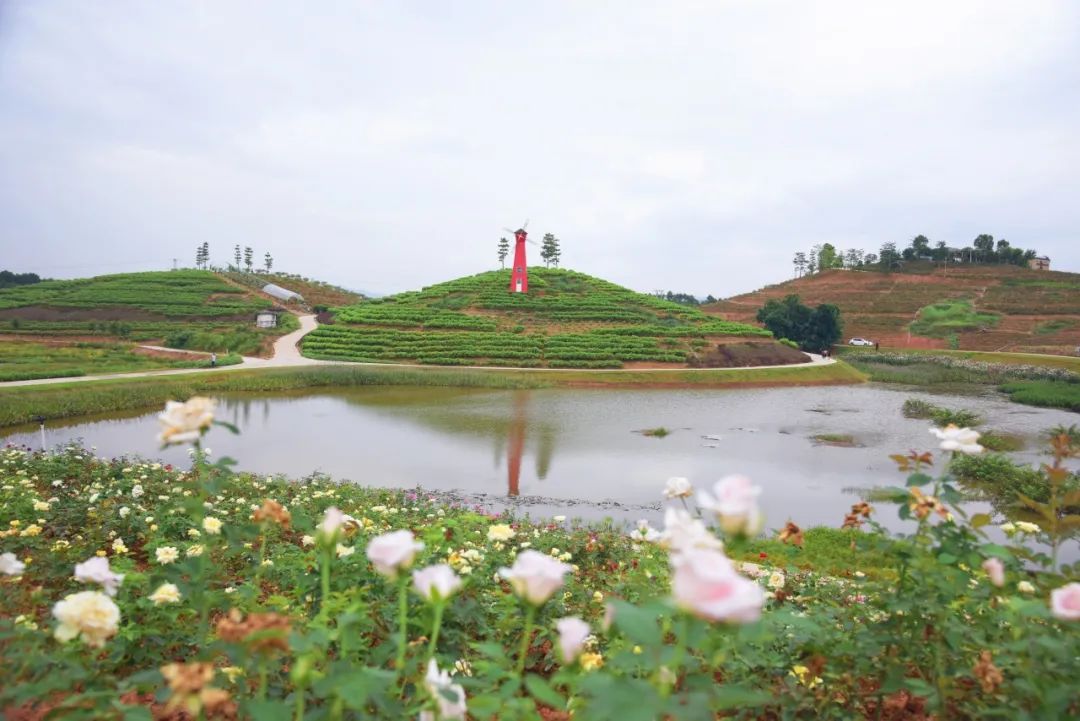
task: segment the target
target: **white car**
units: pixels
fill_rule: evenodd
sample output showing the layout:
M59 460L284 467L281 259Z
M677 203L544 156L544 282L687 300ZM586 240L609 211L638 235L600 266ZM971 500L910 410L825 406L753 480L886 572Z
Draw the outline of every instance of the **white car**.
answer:
M854 337L849 340L848 345L853 346L873 346L875 345L873 341L859 337Z

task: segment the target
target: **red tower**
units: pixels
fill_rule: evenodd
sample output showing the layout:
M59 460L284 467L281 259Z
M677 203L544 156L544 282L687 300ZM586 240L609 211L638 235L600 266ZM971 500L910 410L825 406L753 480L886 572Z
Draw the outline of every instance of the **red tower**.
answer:
M523 228L514 231L516 243L509 290L516 293L528 293L528 277L525 245L527 237L527 231Z

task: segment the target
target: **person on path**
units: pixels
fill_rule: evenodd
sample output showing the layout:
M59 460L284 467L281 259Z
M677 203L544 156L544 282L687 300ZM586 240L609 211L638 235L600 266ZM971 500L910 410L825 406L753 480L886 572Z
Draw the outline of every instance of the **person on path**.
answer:
M217 364L217 358L216 353L212 353L211 356L210 360L210 364L211 368L215 368Z
M880 346L879 342L875 342L875 350L876 352L879 350L879 346Z

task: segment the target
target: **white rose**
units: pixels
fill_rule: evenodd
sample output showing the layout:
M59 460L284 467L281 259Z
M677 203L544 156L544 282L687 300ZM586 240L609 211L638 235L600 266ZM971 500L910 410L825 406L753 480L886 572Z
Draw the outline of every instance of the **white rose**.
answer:
M126 518L130 513L130 508L126 506L119 508L118 513L121 518Z
M97 583L103 586L108 596L116 596L117 587L122 583L124 575L114 573L109 567L108 558L96 556L84 562L76 565L74 571L74 576L76 580L86 583Z
M167 546L156 548L155 553L156 560L163 565L167 565L176 561L179 557L179 553L177 547Z
M205 517L202 522L202 526L204 531L211 535L219 535L223 524L220 519L213 517Z
M464 721L467 710L465 693L461 685L451 683L450 676L445 670L440 672L435 659L430 659L425 679L425 684L431 696L435 699L438 706L438 718L442 721L458 720ZM454 698L450 700L443 694L448 694Z
M968 428L959 428L953 424L949 424L944 429L932 428L928 430L941 441L940 446L941 450L958 452L972 455L982 453L984 449L978 442L981 433Z
M184 443L197 440L201 435L213 423L216 401L205 397L196 396L183 403L168 400L164 410L158 417L162 430L158 437L159 442L167 445Z
M174 584L170 583L163 583L148 597L155 605L159 605L167 603L175 603L179 601L181 597L178 587Z
M437 564L413 571L413 582L414 588L418 594L430 602L435 602L446 599L462 587L462 581L448 564Z
M703 549L690 549L673 557L672 592L677 605L706 620L742 623L756 621L760 616L765 594L758 584L739 575L727 557L718 551Z
M488 540L505 542L511 539L516 534L509 524L495 524L490 526L487 533Z
M1024 521L1019 521L1015 523L1015 527L1022 532L1029 534L1036 534L1042 530L1037 524Z
M415 540L411 531L401 530L377 536L369 543L365 553L378 572L391 579L396 578L400 570L407 569L412 563L417 552L423 549L424 544Z
M338 558L344 558L350 556L355 552L355 548L350 546L346 546L340 543L337 543L335 551Z
M693 486L687 478L679 477L671 477L666 482L663 494L668 499L683 498L690 497L693 493Z
M84 591L69 595L54 605L53 614L59 623L54 635L61 642L69 641L81 635L83 640L91 646L101 648L106 640L117 633L120 616L119 607L106 595L97 591Z
M7 552L0 555L0 573L12 576L19 576L25 571L25 564L18 560L14 553Z
M556 628L559 634L559 647L564 665L569 665L578 657L584 648L586 640L591 632L589 625L578 617L566 617L556 620Z
M752 536L759 532L763 524L763 520L757 504L757 498L761 492L761 488L752 484L750 480L744 476L734 475L719 480L713 487L713 495L703 492L699 493L699 502L702 507L712 511L716 516L725 533Z
M678 552L693 548L707 548L718 550L723 549L723 543L711 533L701 520L693 517L687 510L668 507L665 512L665 530L658 536L660 544L671 551Z
M1075 621L1080 620L1080 583L1073 582L1052 591L1050 597L1051 614L1057 619L1065 621Z
M1030 595L1035 593L1035 587L1030 582L1026 581L1022 581L1017 584L1017 590L1022 593Z
M499 569L500 575L510 583L515 593L529 603L538 606L547 601L564 583L563 576L572 570L572 567L545 554L529 549L521 552L517 557L512 567Z
M144 490L141 484L135 484L131 490L131 494L133 498L138 498L144 495Z

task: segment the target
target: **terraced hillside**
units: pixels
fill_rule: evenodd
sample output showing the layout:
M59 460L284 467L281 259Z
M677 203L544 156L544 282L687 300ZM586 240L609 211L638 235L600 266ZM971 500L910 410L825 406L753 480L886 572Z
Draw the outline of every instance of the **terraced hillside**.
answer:
M445 365L484 365L561 368L594 368L786 364L806 361L804 355L773 341L767 331L743 323L731 322L576 272L559 269L530 268L530 293L517 295L508 291L510 271L494 271L337 309L335 324L322 326L303 340L303 354L312 358L369 362L400 362Z
M269 333L254 329L254 312L271 305L270 301L248 290L230 283L209 271L182 270L178 271L132 273L71 280L54 280L0 290L0 333L22 336L81 338L93 340L118 339L164 344L172 347L220 352L227 350L246 354L255 353L265 346L267 339L296 326L291 316L285 316L283 327Z
M862 336L892 347L950 348L1072 354L1080 343L1080 274L1051 271L1037 271L1015 266L950 266L947 270L924 264L906 268L901 272L834 270L778 284L702 307L707 312L732 321L753 322L757 309L769 299L796 293L809 304L834 303L842 310L845 337Z

